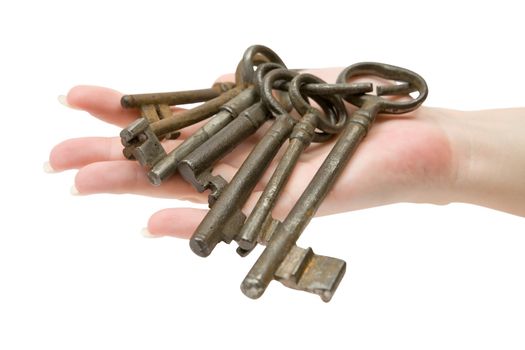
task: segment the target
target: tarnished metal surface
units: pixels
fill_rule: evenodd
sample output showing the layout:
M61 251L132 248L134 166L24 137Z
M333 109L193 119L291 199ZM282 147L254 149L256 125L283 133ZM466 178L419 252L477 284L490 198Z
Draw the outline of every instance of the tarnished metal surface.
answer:
M204 256L209 255L217 243L223 240L228 242L231 232L235 234L239 226L230 227L228 219L232 217L237 217L242 214L241 210L253 189L291 131L294 125L294 120L277 101L275 104L270 106L276 119L260 141L250 153L229 184L223 191L215 203L197 228L190 240L190 247L197 255ZM267 74L265 81L271 85L276 79L286 79L290 80L297 74L285 69L276 69Z
M296 69L288 69L277 54L266 46L254 45L246 50L237 66L234 83L216 83L209 89L124 96L121 101L123 107L140 109L141 116L120 132L126 158L138 161L146 170L150 182L157 187L177 173L201 192L208 190L210 210L190 238L190 247L199 256L208 256L219 242L238 242L238 255L245 256L259 243L266 247L241 284L241 291L251 298L259 298L273 279L288 287L317 294L326 302L332 298L345 272L346 264L343 260L315 254L311 248L304 249L297 246L297 241L369 129L378 113L406 113L420 106L428 94L426 83L419 75L406 69L381 63L365 62L352 65L343 70L335 83L327 83L310 74L305 74ZM302 153L312 142L326 142L337 135L337 139L320 167L285 219L281 222L272 217L272 211L279 197ZM219 174L212 174L212 167L265 124L270 122L270 126L249 154L229 183ZM247 216L242 210L257 184L286 141L287 145L253 210ZM167 154L162 145L163 140L177 138L180 129L195 124L209 117L213 117ZM171 108L175 105L203 102L190 110L174 113ZM351 83L357 77L392 82L384 85L376 85L371 82ZM356 106L356 110L349 118L342 99ZM315 101L319 108L311 106L310 100ZM417 98L410 97L417 92Z
M148 174L148 178L152 184L157 185L175 173L180 161L198 147L208 140L222 129L242 112L252 105L257 99L257 94L254 87L249 87L233 98L221 106L219 111L210 121L200 128L158 163L155 166Z
M244 255L256 246L260 228L266 220L274 206L278 197L292 172L302 152L315 137L315 132L320 120L329 120L319 127L324 131L337 132L346 124L346 110L340 98L334 95L327 95L327 101L323 101L317 96L317 100L323 105L329 104L326 114L329 115L333 108L333 118L326 118L316 109L312 107L304 100L303 96L308 94L304 87L318 83L317 85L325 84L322 80L309 74L302 74L295 77L290 85L289 93L293 104L297 111L302 114L302 118L298 121L290 135L290 140L287 148L254 208L241 229L238 240L239 248L238 253ZM347 94L362 92L362 86L354 86L350 84L345 84L346 90L343 91ZM265 98L272 98L268 79L264 86L266 91Z
M124 95L121 99L121 105L125 108L137 108L146 105L158 105L162 104L167 105L177 105L188 104L206 101L217 97L222 93L233 88L235 84L226 82L227 83L216 83L211 88L205 89L183 91L160 93L137 94L131 95Z

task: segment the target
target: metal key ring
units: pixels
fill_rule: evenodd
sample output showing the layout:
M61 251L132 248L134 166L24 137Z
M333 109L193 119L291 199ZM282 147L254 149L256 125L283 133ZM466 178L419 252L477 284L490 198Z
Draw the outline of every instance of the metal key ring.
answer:
M309 112L315 114L317 118L317 128L323 131L321 133L316 132L313 142L323 142L334 134L338 133L345 126L347 119L347 111L339 95L307 95L302 89L306 84L313 83L327 84L323 80L311 74L304 73L295 77L290 84L289 91L290 98L295 108L302 116ZM312 98L323 110L325 114L321 113L318 109L309 104L307 100L308 97Z
M283 105L276 100L272 93L272 89L275 83L279 80L292 80L300 73L286 69L276 69L266 75L263 81L261 92L261 97L263 100L274 114L281 115L285 114L296 122L300 122L301 118L288 113L283 107ZM315 101L322 107L327 119L333 120L333 124L336 124L336 120L341 118L346 119L346 110L342 101L338 103L336 98L328 103L324 99L319 96L315 96ZM332 134L324 132L320 133L316 132L314 137L313 142L323 142L331 138ZM307 106L306 110L302 109L305 113L309 110ZM309 106L302 97L300 98ZM314 113L320 113L316 109ZM297 92L300 96L301 92Z
M286 115L298 122L299 119L295 116L291 115L288 113L291 108L288 108L282 104L279 100L274 97L273 92L273 87L274 83L278 80L291 81L298 73L285 68L280 68L272 70L264 76L262 83L260 86L261 90L260 89L261 100L266 104L269 109L275 116Z
M257 61L261 62L264 58L269 62L277 63L284 67L287 67L282 60L274 51L267 47L262 45L253 45L246 49L240 62L238 68L238 75L236 72L236 76L239 84L249 84L254 82L255 77L254 66L258 66Z
M263 89L264 81L267 75L272 71L280 69L288 70L278 63L268 62L259 65L256 70L254 79L253 84L257 90L263 101L270 109L270 110L276 114L280 114L291 111L293 107L289 96L288 91L277 91L276 96L277 96L277 100L268 101L263 98L264 93ZM288 79L291 80L292 78Z
M358 107L362 107L366 103L375 103L381 113L399 114L409 112L414 110L422 104L428 95L428 88L426 83L422 77L416 73L407 69L387 64L372 62L362 62L347 67L340 73L337 79L337 83L345 83L350 79L362 75L371 76L375 76L404 83L408 83L410 87L418 91L418 97L412 98L408 93L408 88L406 94L400 94L396 93L396 96L406 96L411 99L405 100L391 100L375 95L366 94L362 95L347 95L342 97L347 101Z

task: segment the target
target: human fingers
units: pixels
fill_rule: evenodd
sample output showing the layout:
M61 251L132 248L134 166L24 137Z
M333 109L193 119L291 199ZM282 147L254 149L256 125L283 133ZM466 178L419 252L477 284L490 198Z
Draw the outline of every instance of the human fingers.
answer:
M80 169L75 178L75 189L78 194L84 195L102 193L122 194L127 193L164 198L174 198L182 200L187 200L198 203L206 203L208 193L199 193L192 186L177 175L164 182L159 186L154 186L150 184L143 168L137 163L124 160L118 161L107 161L92 163ZM227 181L231 180L237 169L227 164L219 164L214 171L224 177Z
M55 146L50 153L49 160L49 164L54 171L62 171L72 169L78 169L91 163L107 161L123 160L125 159L122 152L123 148L119 137L85 137L66 140ZM163 146L167 153L182 142L178 140L169 141L163 142Z
M103 87L84 85L80 85L72 88L67 95L64 102L72 108L83 110L103 121L122 127L126 126L138 117L140 113L139 109L126 109L121 106L120 101L123 94L115 90ZM173 108L175 112L183 109L178 108Z
M147 233L153 237L170 236L187 239L191 236L208 211L204 209L184 208L168 208L154 213L150 218L147 225Z

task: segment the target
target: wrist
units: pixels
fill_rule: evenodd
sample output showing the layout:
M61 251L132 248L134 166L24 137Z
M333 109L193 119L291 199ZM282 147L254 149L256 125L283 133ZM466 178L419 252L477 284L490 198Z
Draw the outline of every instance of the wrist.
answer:
M444 126L453 150L453 175L450 182L449 194L451 201L471 203L525 216L525 143L521 126L525 116L524 109L507 109L467 112L452 111Z

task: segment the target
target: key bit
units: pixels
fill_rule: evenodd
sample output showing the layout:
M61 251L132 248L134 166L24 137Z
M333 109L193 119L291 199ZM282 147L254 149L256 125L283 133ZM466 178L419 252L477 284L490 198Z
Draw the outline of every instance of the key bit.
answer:
M125 147L123 151L124 156L129 159L135 159L143 166L149 168L166 156L166 153L156 136L151 129L146 118L139 118L131 124L125 129L122 130L120 134L122 143Z
M324 302L330 301L345 273L346 267L346 262L340 259L315 254L311 248L304 249L294 245L275 273L274 279L280 282L287 287L312 293L319 295Z

